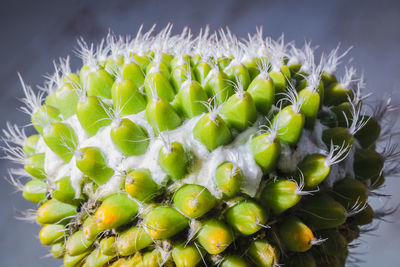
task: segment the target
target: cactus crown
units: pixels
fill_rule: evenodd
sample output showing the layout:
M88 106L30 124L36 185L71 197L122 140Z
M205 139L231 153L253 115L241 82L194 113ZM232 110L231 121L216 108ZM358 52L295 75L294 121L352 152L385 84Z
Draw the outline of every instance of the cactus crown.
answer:
M316 64L314 55L317 48L306 42L300 50L293 42L285 43L283 34L278 40L263 36L262 27L246 39L240 39L227 28L212 32L205 26L196 38L187 26L180 34L172 35L172 23L168 25L156 34L155 25L145 32L142 25L134 37L118 37L111 33L96 46L79 39L76 53L84 64L78 73L71 72L69 56L54 63L55 72L46 76L46 81L37 93L19 77L25 94L21 110L29 115L38 134L27 137L24 129L9 123L3 133L5 158L23 166L9 171L9 180L26 199L41 205L36 211L28 211L26 217L44 226L39 234L41 243L52 246L53 257L64 258L64 266L242 266L344 266L352 242L373 220L391 212L372 209L368 204L368 197L383 196L377 191L384 183L385 176L399 173L398 161L400 153L395 145L382 145L394 134L383 125L391 112L395 110L389 101L378 105L373 114L366 115L364 109L366 96L362 96L363 76L357 78L354 67L345 68L345 76L336 78L336 70L350 49L340 53L339 45Z

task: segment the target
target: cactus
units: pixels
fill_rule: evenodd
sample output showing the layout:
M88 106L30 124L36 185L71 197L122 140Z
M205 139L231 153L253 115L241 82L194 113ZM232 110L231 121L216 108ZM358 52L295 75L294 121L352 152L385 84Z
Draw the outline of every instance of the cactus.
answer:
M54 258L64 258L64 266L183 266L344 266L353 240L369 229L364 227L391 211L374 210L368 203L368 198L382 195L374 191L383 185L385 178L398 172L399 151L387 141L392 135L385 122L393 108L389 102L378 105L374 113L365 113L365 98L361 94L364 85L362 76L357 79L354 67L346 68L344 78L336 77L336 68L347 51L340 55L337 48L316 63L314 59L314 49L307 42L301 50L292 43L264 38L261 28L247 40L240 39L227 29L211 33L207 26L195 39L188 27L180 34L172 36L170 23L156 35L153 27L145 34L141 28L134 38L117 38L111 34L96 48L79 39L79 54L84 63L78 73L71 73L68 57L55 64L55 74L49 76L42 90L36 94L20 77L25 94L23 111L31 116L32 124L38 133L28 137L20 127L8 123L3 133L5 157L24 167L10 170L10 182L23 192L24 198L40 205L31 218L43 227L39 234L41 243L50 246Z

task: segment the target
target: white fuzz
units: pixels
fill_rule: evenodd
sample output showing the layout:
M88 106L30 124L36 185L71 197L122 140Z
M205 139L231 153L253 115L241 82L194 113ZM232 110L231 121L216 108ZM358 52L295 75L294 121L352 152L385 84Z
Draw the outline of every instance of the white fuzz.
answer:
M334 145L331 141L330 149L327 155L325 162L325 166L327 166L328 167L338 163L344 160L350 152L351 151L351 147L350 144L346 145L345 146L345 142L340 146Z
M317 47L312 47L310 42L306 42L304 45L302 53L299 54L302 65L300 69L300 71L308 73L312 73L315 68L314 51Z
M278 105L282 104L283 101L288 101L292 106L293 110L295 113L299 113L302 105L303 105L304 101L304 99L300 99L296 89L292 83L288 80L287 79L288 87L285 93L281 93L284 97L278 101Z
M87 65L90 69L91 72L96 72L99 68L97 61L96 55L93 43L89 46L83 39L84 38L80 38L79 40L78 38L78 44L79 48L75 50L77 55L82 60L84 65Z
M350 86L354 83L358 81L357 77L356 79L355 77L356 73L356 69L352 66L348 68L346 65L345 70L345 74L339 81L342 88L350 88Z
M24 144L27 137L25 133L24 129L15 124L14 125L7 121L6 126L7 128L2 130L4 137L1 138L3 142L7 143L11 143L18 146L22 147Z
M21 99L21 102L26 105L22 107L21 106L20 110L29 115L31 115L39 109L42 104L44 97L44 92L40 92L36 93L32 90L31 86L25 84L19 72L18 76L20 80L23 90L25 97Z
M338 46L329 53L324 62L322 71L327 73L329 74L333 74L335 73L338 66L339 65L341 64L341 60L345 57L352 48L353 47L349 47L346 51L341 54L339 54L340 43Z
M276 41L271 38L266 38L267 53L269 53L267 55L271 63L271 70L275 72L280 72L282 65L283 67L285 57L287 56L287 50L288 44L285 44L284 38L284 34L282 34L281 37L276 40Z

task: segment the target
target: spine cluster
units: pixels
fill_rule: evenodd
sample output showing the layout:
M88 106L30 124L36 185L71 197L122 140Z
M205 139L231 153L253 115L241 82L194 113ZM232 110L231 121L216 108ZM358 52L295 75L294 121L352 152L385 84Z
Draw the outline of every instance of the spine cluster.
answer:
M397 175L400 151L390 141L392 136L390 114L395 109L389 101L378 104L369 113L367 107L371 106L361 92L365 85L362 76L357 77L354 67L345 67L343 77L337 77L336 70L349 50L339 53L339 47L315 60L313 47L307 42L300 50L293 42L285 44L283 36L276 41L262 35L262 29L242 40L227 29L211 33L207 26L195 37L187 27L180 34L172 35L172 24L155 34L155 26L145 33L141 27L135 37L117 37L111 34L97 46L79 40L77 53L84 63L78 72L72 72L68 57L54 64L55 69L37 93L20 78L25 95L21 110L29 115L37 134L27 137L23 128L9 123L4 131L4 157L24 167L9 170L11 183L23 192L24 198L41 206L35 211L27 211L26 216L43 226L39 234L41 244L50 245L54 258L64 258L64 266L176 266L180 267L201 266L343 266L355 259L347 254L360 234L373 229L372 222L394 211L390 210L373 210L368 203L368 197L382 196L377 190L382 187L387 176Z

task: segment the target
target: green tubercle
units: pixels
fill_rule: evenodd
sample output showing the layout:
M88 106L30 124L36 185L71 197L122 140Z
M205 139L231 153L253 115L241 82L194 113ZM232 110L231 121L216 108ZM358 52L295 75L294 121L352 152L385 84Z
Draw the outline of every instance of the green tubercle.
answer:
M243 175L242 171L231 162L225 162L218 166L215 172L215 182L217 187L222 193L224 198L229 198L233 197L238 194L242 185L243 181Z
M174 180L178 180L184 177L188 170L188 165L189 161L188 152L184 150L183 146L178 142L172 142L171 144L167 144L162 147L159 152L158 157L158 163L163 171L168 175Z
M73 156L78 145L78 138L73 128L69 124L65 123L58 122L51 125L49 128L45 128L43 132L43 138L47 146L56 154L66 163L70 161Z
M277 179L279 180L274 180L267 183L263 190L261 194L261 200L264 205L272 209L273 213L280 214L286 210L296 205L300 201L301 197L300 191L298 186L296 182L289 180L281 179Z
M146 202L150 200L155 196L156 196L159 190L159 186L155 183L151 176L150 170L146 169L136 169L134 170L130 170L127 174L125 182L125 189L128 194L139 201Z
M221 253L228 248L230 244L234 241L234 237L232 229L223 222L219 220L213 219L205 221L197 235L197 239L200 244L208 253L213 255Z
M116 243L116 248L119 255L124 256L128 256L133 254L138 251L143 249L149 246L153 243L152 237L148 234L144 227L134 226L122 232L118 237Z
M112 92L113 108L118 111L120 115L125 115L136 114L144 110L147 104L145 96L142 94L132 80L127 79L119 81L117 80L113 85L111 90Z
M219 115L215 115L212 113L207 113L201 117L195 126L193 130L193 134L195 139L196 139L205 145L210 152L215 149L219 146L225 145L229 143L232 138L231 133L226 123Z
M116 193L107 197L96 211L94 215L97 225L100 230L113 229L132 221L137 214L139 208L138 204L135 200L130 198L126 193Z
M85 174L99 185L106 183L110 177L114 174L114 170L108 167L103 153L99 148L93 147L85 147L80 149L77 153L76 160L76 164L80 171Z
M268 218L268 214L259 204L252 200L248 199L241 201L228 209L225 214L225 218L228 223L237 231L244 235L250 235L255 233L264 227L266 222Z
M81 126L85 130L86 134L90 137L96 134L99 130L101 128L111 124L112 120L109 115L110 111L110 107L108 106L95 96L90 96L82 99L78 102L76 113Z
M168 206L156 206L146 215L144 219L144 223L145 227L152 238L157 239L164 239L169 238L180 232L188 226L188 219L172 207Z
M173 202L177 209L187 216L191 218L197 218L202 216L212 209L216 204L216 198L210 193L208 189L200 185L192 184L187 184L180 187L174 195Z
M154 128L155 132L161 132L167 130L172 130L176 128L182 124L182 119L175 110L169 102L163 98L152 98L149 102L146 107L146 111L145 116L150 125Z
M122 118L116 126L111 129L110 133L111 139L118 151L120 151L125 157L134 156L140 155L145 153L149 144L149 137L147 132L145 128L137 124L126 118Z

